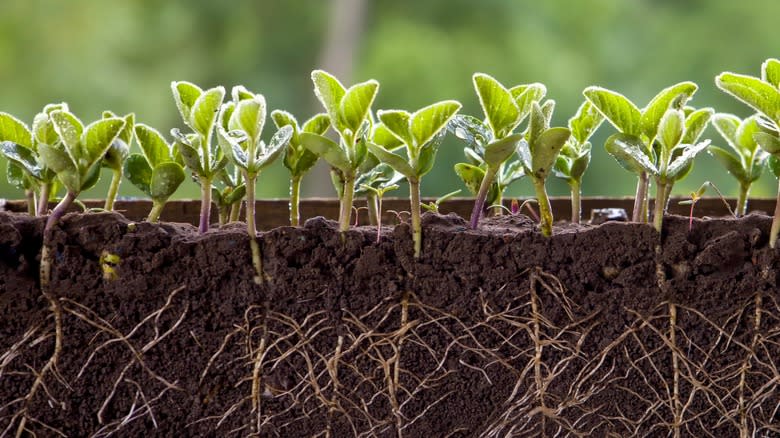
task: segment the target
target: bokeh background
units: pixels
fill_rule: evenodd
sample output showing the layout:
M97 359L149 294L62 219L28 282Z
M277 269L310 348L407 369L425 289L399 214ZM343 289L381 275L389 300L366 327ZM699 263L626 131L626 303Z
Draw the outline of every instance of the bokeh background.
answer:
M348 84L373 77L382 83L375 109L398 108L413 110L438 100L452 98L464 103L463 112L479 116L479 105L470 82L473 71L490 73L506 84L542 81L557 104L555 121L564 125L582 101L581 91L591 83L618 90L642 106L661 88L683 80L694 80L701 88L691 104L747 117L750 111L716 89L712 79L724 69L756 75L764 58L780 56L780 34L777 29L780 5L777 0L495 0L164 0L107 1L93 0L0 0L0 109L29 122L45 103L65 101L84 120L96 119L104 108L118 113L135 112L138 120L167 132L181 123L169 90L171 80L189 80L204 87L241 84L266 96L270 109L285 108L304 120L321 109L313 95L309 74L313 68L326 68ZM633 195L635 181L604 152L603 140L615 130L605 123L594 138L594 158L584 181L584 195ZM450 138L443 145L434 171L423 181L424 195L437 196L462 187L451 166L462 158L462 145ZM727 194L736 194L736 184L710 156L700 156L691 175L674 189L683 195L710 179ZM284 197L288 193L286 172L280 161L259 179L258 192L262 197ZM303 181L305 196L334 196L323 165ZM774 196L776 181L767 171L753 191L753 196ZM5 179L3 162L0 171L0 198L21 198ZM100 185L84 194L85 198L103 198L109 177L106 172ZM176 193L178 198L198 197L196 185L190 180ZM529 196L533 191L526 181L510 187L510 196ZM566 185L553 180L549 191L556 196L568 193ZM125 180L120 193L125 196L141 195ZM712 127L706 132L715 144L724 144Z

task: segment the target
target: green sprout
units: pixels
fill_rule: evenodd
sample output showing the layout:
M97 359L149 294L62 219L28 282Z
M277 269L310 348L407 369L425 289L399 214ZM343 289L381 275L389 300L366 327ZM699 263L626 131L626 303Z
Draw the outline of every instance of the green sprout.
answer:
M592 146L589 139L605 119L587 99L578 109L576 114L569 120L568 124L572 135L562 149L556 161L553 172L556 176L565 180L569 186L571 193L572 215L571 222L579 225L581 218L581 192L582 178L590 163Z
M359 83L347 89L333 76L321 70L314 70L311 75L316 95L326 110L332 126L339 135L339 143L335 142L322 135L306 132L300 133L299 138L304 147L325 160L331 167L331 175L338 193L340 201L339 227L342 232L347 231L350 227L356 180L362 170L361 166L368 155L365 137L369 134L371 127L371 106L379 90L379 83L374 80Z
M759 147L752 135L761 131L757 115L742 120L735 115L720 113L713 116L712 123L731 149L730 150L711 145L707 151L739 182L739 193L735 210L738 217L747 213L747 201L751 185L758 180L763 172L768 154Z
M426 210L433 213L438 214L440 213L440 207L442 203L450 199L461 192L459 188L458 190L453 191L439 197L434 200L428 203L423 203L422 207Z
M682 108L698 89L697 85L691 82L681 82L663 90L655 96L645 108L641 110L632 102L621 94L600 87L592 86L585 89L583 93L587 100L618 130L620 135L630 137L632 143L639 144L639 149L649 158L653 153L657 137L659 124L667 109L671 107ZM636 174L638 178L635 200L632 217L633 222L648 222L648 195L649 175L639 166L632 166L626 170ZM614 156L613 151L608 148L608 152ZM615 143L608 140L607 145Z
M134 136L134 125L135 115L131 113L123 117L125 123L124 127L117 137L112 143L102 161L102 165L112 171L112 178L105 201L104 210L111 211L114 209L114 203L116 199L123 174L123 165L129 154L130 147ZM102 113L104 118L118 118L118 116L109 110Z
M316 163L319 157L304 146L300 138L300 132L318 135L324 135L331 125L330 119L327 114L321 113L314 116L308 120L301 126L293 115L285 111L275 110L270 115L278 129L288 125L292 127L293 133L285 151L283 162L284 166L289 170L291 175L289 209L291 226L297 226L301 223L299 210L300 202L300 187L302 178Z
M0 154L7 158L7 176L9 183L25 192L27 200L29 215L44 216L48 210L48 203L51 197L56 194L58 184L55 172L45 166L39 156L38 145L42 143L53 144L60 142L49 115L53 110L69 110L66 103L46 105L41 113L37 114L34 119L31 132L27 125L8 113L0 113ZM37 206L35 198L37 193L38 201Z
M134 153L128 156L124 164L124 174L131 183L152 199L152 208L147 218L148 222L157 222L168 198L174 193L185 179L185 175L180 156L175 156L172 147L157 130L147 125L139 123L134 126L134 133L143 154Z
M757 111L760 116L756 119L762 130L753 134L753 138L764 151L771 155L769 159L769 167L780 180L780 164L778 160L780 156L780 60L774 59L767 59L762 65L761 78L727 72L722 73L716 77L716 84L719 88ZM780 230L780 185L778 188L777 203L770 232L769 246L774 249Z
M381 164L374 154L369 153L360 167L360 175L356 182L356 196L365 195L368 212L369 222L373 226L381 227L382 199L387 192L399 189L398 185L405 177L386 164ZM375 123L371 132L370 143L381 146L390 152L403 147L403 142L381 123Z
M255 189L257 177L261 171L269 166L279 156L284 152L284 148L293 136L293 126L284 126L275 133L267 145L261 138L266 118L266 102L263 95L250 92L240 85L232 89L233 101L223 104L220 110L217 129L219 142L224 154L233 165L240 169L245 182L246 194L246 221L252 254L253 264L256 271L255 283L262 283L264 277L259 246L257 242L257 236L255 216Z
M406 150L406 157L397 154L380 145L371 142L367 143L368 149L380 162L385 163L406 177L410 188L411 216L414 247L414 255L417 259L421 255L422 241L420 189L421 178L432 169L436 154L446 131L447 122L460 110L461 106L459 102L450 100L436 103L423 108L412 114L402 110L379 111L377 116L388 130L403 143Z
M191 170L201 189L201 208L199 222L199 232L204 233L208 230L211 211L211 194L212 182L221 169L227 165L227 159L214 145L212 139L217 113L224 99L225 93L224 87L220 86L209 89L205 91L191 83L183 81L178 82L174 81L171 85L174 99L184 122L193 132L185 135L175 128L171 132L175 140L175 146L179 152L187 168Z
M546 87L538 83L519 85L508 89L489 75L478 73L473 75L473 83L485 117L485 123L471 116L457 115L448 126L449 131L467 143L464 151L469 162L456 164L455 171L476 198L470 221L471 228L476 229L485 208L485 204L501 206L503 193L511 183L524 176L522 165L519 161L506 164L507 160L516 152L517 146L523 138L522 134L513 134L513 132L531 112L532 104L542 99L546 93ZM500 212L498 206L495 211Z
M233 165L229 165L222 169L218 174L216 179L220 181L222 185L221 189L212 185L212 201L217 207L218 212L219 224L223 225L229 222L233 222L238 221L240 214L241 204L246 194L246 186L243 181L243 176L237 167Z
M571 132L568 128L560 127L549 127L555 102L551 100L547 100L542 107L536 101L532 102L532 106L529 125L524 138L518 146L518 152L525 174L531 178L536 194L540 215L540 228L543 235L548 237L552 235L553 217L549 199L547 195L545 186L547 177L549 176L561 150L571 136Z

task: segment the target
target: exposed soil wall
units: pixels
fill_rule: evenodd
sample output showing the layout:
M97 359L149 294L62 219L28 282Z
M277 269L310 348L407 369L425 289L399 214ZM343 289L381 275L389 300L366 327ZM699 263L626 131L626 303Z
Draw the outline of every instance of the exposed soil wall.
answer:
M13 435L21 423L39 436L285 436L534 436L538 435L665 436L677 431L684 436L779 436L780 428L780 300L777 253L767 247L770 218L755 214L742 219L695 220L690 231L687 217L669 217L662 237L648 225L609 223L597 227L564 225L545 240L526 216L489 219L479 231L470 231L461 217L425 215L423 257L414 261L409 227L385 228L378 244L375 228L358 228L340 236L334 223L317 217L301 228L281 227L260 235L266 282L256 286L244 227L233 224L200 236L192 225L134 223L117 214L68 215L50 237L55 253L51 288L62 308L62 352L43 389L28 397L34 379L54 351L54 317L38 286L38 260L42 239L42 220L0 212L0 435ZM106 263L106 253L120 257L118 263Z

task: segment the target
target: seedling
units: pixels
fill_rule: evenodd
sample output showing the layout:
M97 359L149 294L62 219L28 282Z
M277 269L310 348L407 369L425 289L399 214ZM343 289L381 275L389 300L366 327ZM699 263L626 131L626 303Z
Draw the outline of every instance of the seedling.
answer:
M0 113L0 153L8 159L7 174L9 183L25 192L28 203L28 214L41 216L47 214L49 198L56 193L58 185L55 172L45 166L40 158L38 148L39 143L55 144L60 141L49 115L53 110L68 110L67 104L47 104L43 111L34 117L32 132L24 123L7 113ZM38 196L37 206L35 199L36 191Z
M731 149L725 149L715 146L710 146L708 151L739 182L740 187L736 207L736 213L740 216L746 214L748 196L751 185L760 178L764 168L768 154L759 147L752 135L761 131L757 115L743 120L731 114L720 113L713 116L712 123Z
M572 135L562 149L555 163L553 172L556 176L565 180L569 186L571 191L572 217L570 222L580 224L581 216L581 190L582 178L590 162L592 145L588 140L604 120L603 116L587 99L579 108L574 116L569 120L568 125Z
M506 165L507 160L514 154L524 135L512 133L531 112L532 104L543 98L546 93L544 85L536 83L516 86L509 90L489 75L477 73L473 76L473 83L485 117L484 123L473 117L459 115L450 123L449 130L457 137L467 142L465 152L469 163L458 163L454 169L470 191L477 196L470 220L470 227L475 229L484 210L486 201L493 205L501 205L504 191L512 182L524 176L521 162L516 162Z
M247 231L249 236L253 262L256 272L255 283L262 283L264 276L262 268L262 261L258 244L255 217L255 188L257 178L260 172L271 164L276 158L282 154L294 131L292 126L283 126L273 136L268 145L261 139L266 117L266 103L263 95L253 93L238 85L232 89L232 101L221 106L217 131L219 142L224 154L242 173L246 189L246 215Z
M716 78L716 83L719 88L757 111L761 115L756 119L762 130L753 134L753 138L763 150L771 155L769 165L775 176L780 176L780 168L777 161L780 154L780 60L774 59L768 59L762 65L762 71L761 78L727 72L719 74ZM775 248L778 235L780 231L780 188L779 186L776 207L770 232L770 247Z
M420 257L422 245L420 186L422 177L432 169L437 151L441 143L448 122L461 109L461 104L456 101L442 101L423 108L412 114L402 110L378 111L378 117L382 123L396 138L402 142L406 151L406 158L388 150L383 146L367 142L368 149L379 161L387 164L406 177L410 187L411 217L415 258Z
M382 201L386 193L400 188L399 184L405 176L396 171L386 164L379 164L370 171L361 175L357 181L357 186L356 195L366 195L368 215L370 224L378 227L378 237L381 230L382 218Z
M335 142L319 134L307 132L300 133L299 138L304 147L323 159L331 166L333 179L340 199L339 225L342 232L347 231L350 225L356 180L361 170L361 165L368 155L365 137L369 134L371 127L370 110L379 88L379 83L374 80L359 83L347 89L333 76L321 70L314 70L311 75L316 95L326 110L332 126L339 135L339 143Z
M271 113L271 117L277 127L292 126L293 133L284 152L283 164L290 172L291 177L289 209L290 213L290 224L297 227L300 223L299 205L300 201L300 185L303 177L316 163L319 157L304 146L301 141L300 136L301 132L319 135L324 135L331 125L329 115L322 113L318 114L307 120L301 127L293 115L285 111L276 110Z
M560 127L549 127L554 107L554 101L548 99L542 107L535 100L532 105L529 125L524 138L518 146L518 153L525 172L531 179L534 186L539 207L540 225L541 231L544 236L552 236L553 217L549 199L546 192L545 183L558 157L559 153L570 137L571 132L568 128Z
M640 110L635 104L619 93L599 87L594 86L586 88L583 93L586 98L619 132L620 137L614 138L629 138L647 158L651 160L658 133L658 128L662 117L670 107L683 108L685 104L697 90L697 85L691 82L682 82L664 89L654 97L644 109ZM649 177L646 171L640 166L632 166L628 167L622 166L638 176L638 181L632 217L633 222L647 222L648 216L648 191ZM606 144L608 152L616 158L621 164L624 159L616 156L615 143L612 138Z
M720 190L714 184L709 181L705 181L700 187L699 189L689 194L690 199L681 201L677 204L682 205L690 205L689 222L689 233L692 229L694 208L697 202L702 199L708 187L715 190L731 215L737 218L737 214L733 211Z
M222 189L212 185L212 201L217 207L218 212L219 224L223 225L229 222L234 222L238 220L240 215L241 204L246 194L246 186L243 182L243 177L235 166L228 166L220 171L217 178L222 184Z
M453 197L461 192L461 190L456 190L439 197L434 201L432 201L426 204L424 202L421 206L426 210L433 213L438 214L440 213L439 209L441 204L446 201Z
M124 127L118 136L112 143L102 161L103 167L109 168L112 172L112 178L105 201L104 210L111 211L114 209L114 203L117 196L123 173L123 165L129 153L130 148L134 135L134 125L135 115L131 113L127 115L123 118L125 122ZM105 111L102 118L119 118L112 111Z
M175 146L181 155L184 163L192 172L201 189L201 207L199 223L199 233L204 233L208 230L211 211L211 189L213 180L220 170L227 165L227 158L216 148L212 139L217 113L224 99L225 89L221 85L204 91L194 84L184 81L179 82L172 82L171 86L174 99L185 124L193 131L185 135L175 128L171 132L175 140Z
M144 124L136 124L134 128L134 133L143 154L134 153L128 156L124 164L124 174L131 183L152 199L152 208L147 218L148 222L157 222L168 198L174 193L185 179L185 175L180 156L174 156L172 147L156 129Z

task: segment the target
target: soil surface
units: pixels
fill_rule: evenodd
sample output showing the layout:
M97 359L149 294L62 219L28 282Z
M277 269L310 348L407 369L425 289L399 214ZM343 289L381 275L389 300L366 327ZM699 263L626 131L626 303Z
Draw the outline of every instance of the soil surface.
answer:
M200 236L191 224L133 222L116 213L68 214L46 240L53 253L51 288L61 318L41 292L38 279L43 221L14 213L0 213L0 436L14 436L22 425L23 436L219 436L340 437L671 436L780 436L780 256L767 246L770 218L760 214L738 219L693 219L670 215L660 235L649 225L614 223L592 226L561 225L550 239L542 237L532 220L522 215L487 219L476 232L459 216L424 215L423 255L415 260L408 225L384 228L360 227L341 235L335 222L315 217L299 228L281 227L258 235L265 274L263 284L255 284L248 239L242 224L231 224ZM54 366L34 391L36 380L60 341L62 346Z

